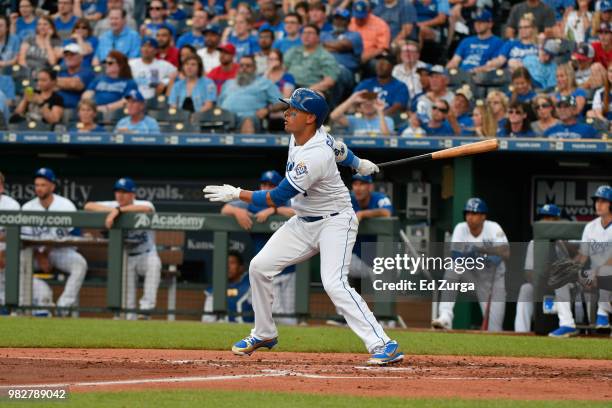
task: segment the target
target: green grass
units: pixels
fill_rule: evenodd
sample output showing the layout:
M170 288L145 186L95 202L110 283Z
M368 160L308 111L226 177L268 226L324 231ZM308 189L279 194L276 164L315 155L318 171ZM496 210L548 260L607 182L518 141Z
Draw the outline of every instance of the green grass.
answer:
M203 324L195 322L137 321L121 321L98 319L48 319L0 317L0 347L56 347L79 348L139 348L228 350L234 342L248 334L251 326L230 324ZM409 354L503 356L612 359L612 350L609 339L585 338L563 339L553 339L546 337L503 335L488 335L465 333L446 333L419 331L389 330L389 335L399 341L404 352ZM313 352L348 352L365 353L364 346L348 328L314 327L286 327L280 327L278 351Z
M233 408L242 406L255 407L290 407L294 408L331 407L345 407L349 408L362 407L383 408L404 407L427 408L431 407L466 408L488 408L492 407L509 408L533 407L538 408L596 408L610 406L602 402L580 401L521 401L499 400L437 399L416 399L357 397L350 396L302 394L298 393L246 392L195 390L164 390L158 391L110 393L106 392L97 392L82 394L71 394L66 401L51 403L37 402L30 404L34 407L77 407L81 408L98 407L128 407L132 408L143 407L169 408L182 407L229 407ZM10 405L25 406L21 402Z

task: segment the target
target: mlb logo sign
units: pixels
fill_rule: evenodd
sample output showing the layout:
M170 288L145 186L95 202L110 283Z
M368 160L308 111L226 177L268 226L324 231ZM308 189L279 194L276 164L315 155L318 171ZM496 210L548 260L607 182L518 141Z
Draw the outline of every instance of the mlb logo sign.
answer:
M300 175L307 174L308 172L307 168L304 162L301 162L296 165L295 170L296 175Z

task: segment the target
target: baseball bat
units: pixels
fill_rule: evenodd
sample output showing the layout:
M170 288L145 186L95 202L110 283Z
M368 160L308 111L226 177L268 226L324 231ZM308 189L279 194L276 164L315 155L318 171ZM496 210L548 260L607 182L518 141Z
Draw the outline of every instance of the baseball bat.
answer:
M468 144L445 149L431 153L411 157L377 164L378 167L384 167L412 162L416 162L434 160L438 160L459 157L483 153L495 150L497 150L499 146L499 142L496 138Z

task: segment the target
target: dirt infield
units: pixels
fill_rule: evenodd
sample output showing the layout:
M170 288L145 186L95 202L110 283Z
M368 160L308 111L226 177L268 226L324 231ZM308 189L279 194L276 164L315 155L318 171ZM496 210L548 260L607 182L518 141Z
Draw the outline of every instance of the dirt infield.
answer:
M437 356L408 356L403 364L382 368L365 366L366 355L348 354L283 353L259 352L250 357L237 357L225 351L176 350L88 349L5 349L0 349L0 390L17 386L69 386L70 392L138 390L169 388L181 388L286 391L353 395L360 396L443 397L506 399L539 399L612 400L612 362L601 360Z

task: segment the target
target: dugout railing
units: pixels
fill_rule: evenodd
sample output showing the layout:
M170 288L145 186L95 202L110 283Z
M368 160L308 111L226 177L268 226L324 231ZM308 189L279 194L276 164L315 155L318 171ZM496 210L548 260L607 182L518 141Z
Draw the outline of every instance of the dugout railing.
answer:
M221 317L227 315L227 261L229 238L230 233L244 231L233 217L218 214L196 213L123 213L108 232L107 253L106 310L116 314L125 311L122 307L125 232L132 229L163 231L212 231L214 248L212 260L213 312ZM20 264L22 260L21 251L24 247L22 242L21 227L30 226L56 226L103 230L106 214L81 211L69 212L0 211L0 226L5 229L6 250L5 255L5 306L10 310L31 309L31 305L20 305ZM376 237L377 242L390 243L397 239L400 224L397 217L362 220L358 233ZM309 317L310 278L311 260L297 265L295 306L296 317ZM279 228L288 218L273 215L265 223L254 223L250 233L271 234ZM387 297L381 302L374 293L374 313L381 318L395 318L395 302ZM153 314L181 314L178 310L164 310L156 309ZM54 225L47 225L46 220L52 221Z

